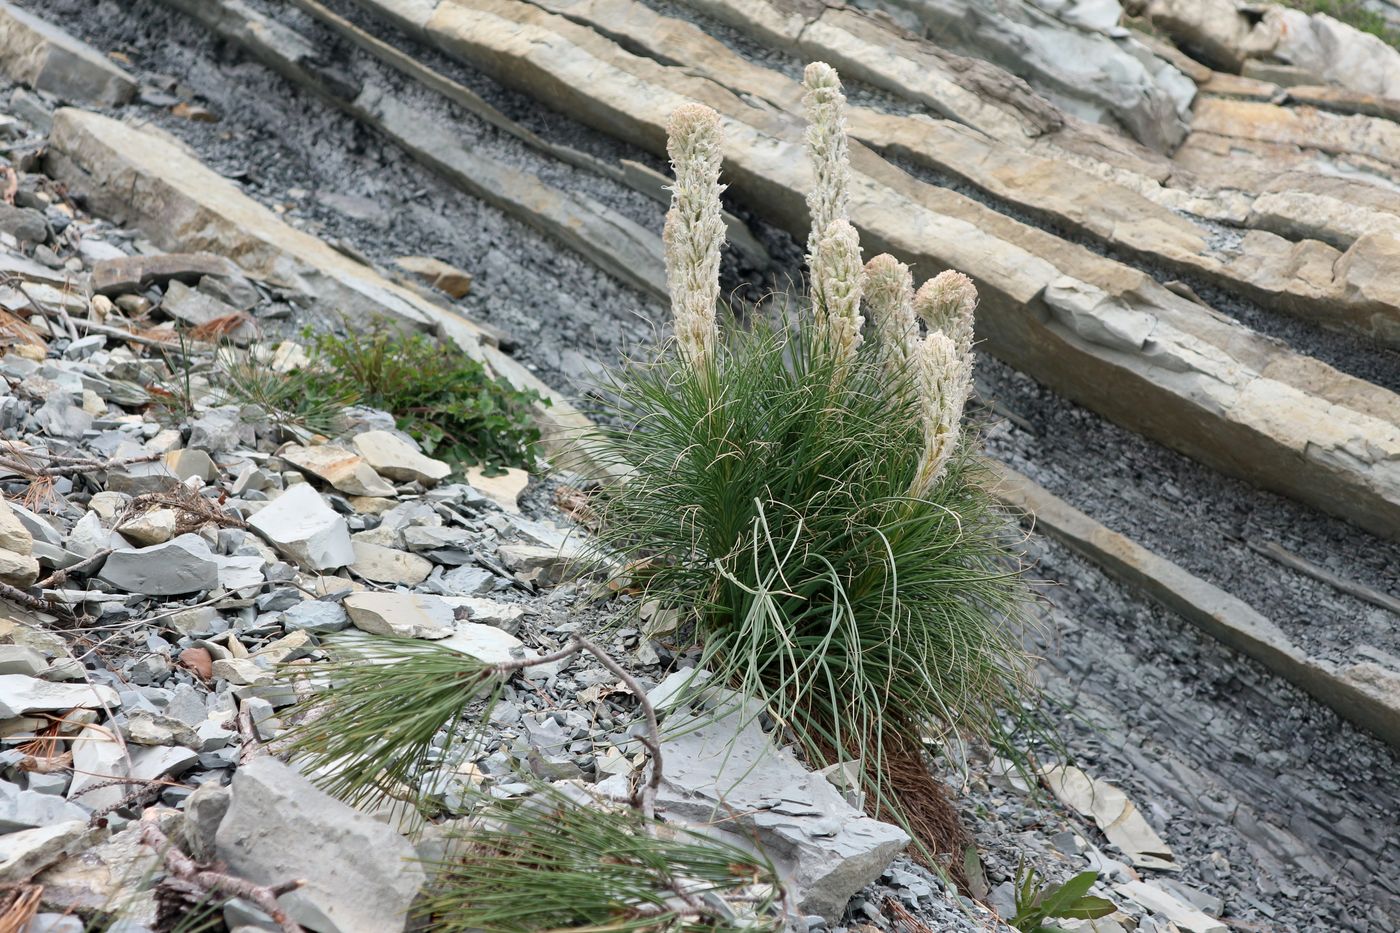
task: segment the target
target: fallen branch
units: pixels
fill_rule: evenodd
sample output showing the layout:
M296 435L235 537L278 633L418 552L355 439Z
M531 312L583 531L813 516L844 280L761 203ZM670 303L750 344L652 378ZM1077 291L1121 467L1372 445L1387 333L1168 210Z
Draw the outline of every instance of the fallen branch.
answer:
M0 455L0 466L26 477L33 478L53 476L65 476L74 473L106 471L134 464L155 461L164 455L159 453L147 454L126 458L115 458L107 460L61 456L33 450L18 451L10 447L10 456ZM39 466L23 461L24 456L48 461L47 465Z
M251 707L247 704L240 704L239 712L236 718L236 725L242 741L239 758L239 766L245 764L250 760L268 753L259 739L251 717Z
M1400 600L1378 590L1340 576L1289 551L1276 542L1258 543L1254 541L1248 541L1250 549L1279 563L1329 585L1337 590L1394 613L1400 616Z
M0 583L0 598L4 598L30 609L38 611L63 615L69 614L69 610L45 597L35 596L8 584Z
M113 552L113 548L104 548L78 563L65 568L59 569L36 585L43 589L55 588L67 582L70 577L84 572L90 567L94 566L102 561Z
M254 904L271 918L284 933L303 933L303 928L288 917L276 898L299 888L306 883L302 880L295 880L274 885L261 885L220 872L204 869L190 857L176 847L157 825L154 815L146 815L141 822L141 842L161 853L168 871L183 882L194 885L208 894L220 894L232 898L242 898Z

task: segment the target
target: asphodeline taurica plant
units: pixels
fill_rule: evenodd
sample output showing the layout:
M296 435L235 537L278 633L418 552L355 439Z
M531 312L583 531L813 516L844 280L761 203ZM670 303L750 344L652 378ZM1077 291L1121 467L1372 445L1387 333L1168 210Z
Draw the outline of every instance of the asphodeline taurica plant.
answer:
M627 365L615 373L603 430L625 478L599 492L599 545L618 555L634 583L688 621L711 674L756 697L815 763L860 759L873 813L902 821L933 852L957 854L964 841L955 812L926 765L926 743L955 732L994 741L1003 736L1003 712L1020 710L1028 689L1019 631L1029 605L1005 519L982 487L964 411L972 386L975 286L966 275L946 271L916 289L909 268L888 254L863 262L859 236L848 214L852 192L841 83L831 66L816 62L805 70L806 141L812 164L807 296L733 312L720 303L722 119L697 103L682 106L671 117L669 148L675 179L664 239L676 337L655 359Z

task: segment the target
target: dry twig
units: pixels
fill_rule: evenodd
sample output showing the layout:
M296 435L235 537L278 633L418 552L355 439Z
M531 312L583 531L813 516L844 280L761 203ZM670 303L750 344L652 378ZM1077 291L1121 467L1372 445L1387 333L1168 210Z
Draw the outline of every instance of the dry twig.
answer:
M180 881L196 886L207 893L247 899L269 916L284 933L303 933L303 928L288 917L276 899L302 886L304 880L295 880L272 885L261 885L230 875L203 867L175 846L158 826L153 815L148 815L141 821L141 841L162 854L167 870Z

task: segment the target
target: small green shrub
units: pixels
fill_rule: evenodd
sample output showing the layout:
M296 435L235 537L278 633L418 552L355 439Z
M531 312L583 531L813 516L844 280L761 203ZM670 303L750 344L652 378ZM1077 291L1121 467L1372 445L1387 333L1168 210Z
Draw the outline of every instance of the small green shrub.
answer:
M1077 919L1092 920L1107 916L1117 909L1115 904L1101 897L1091 896L1087 893L1098 878L1097 872L1089 871L1079 873L1060 885L1045 884L1031 865L1023 865L1018 870L1015 895L1016 915L1007 922L1022 933L1065 933L1062 927L1046 924L1051 919Z
M341 429L344 408L359 402L359 396L350 386L338 384L308 370L276 371L252 355L225 349L217 355L213 380L216 390L228 401L243 405L256 405L264 410L272 421L313 434L333 435Z
M1311 14L1325 14L1357 29L1375 36L1392 46L1400 48L1400 32L1381 14L1370 7L1362 0L1281 0L1284 4Z
M540 434L531 417L531 405L547 402L535 392L519 390L488 372L485 366L454 347L425 335L400 333L387 321L380 320L365 328L348 327L344 336L329 333L309 334L314 360L313 379L323 391L356 393L364 404L393 413L400 428L418 439L427 454L460 466L483 465L490 469L531 466Z

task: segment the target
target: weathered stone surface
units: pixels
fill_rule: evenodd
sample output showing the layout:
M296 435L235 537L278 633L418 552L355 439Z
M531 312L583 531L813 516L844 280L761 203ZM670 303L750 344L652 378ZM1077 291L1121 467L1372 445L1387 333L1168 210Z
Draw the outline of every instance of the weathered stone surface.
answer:
M0 497L0 548L24 555L32 553L34 538L26 525L7 501Z
M305 567L320 570L336 569L355 561L355 555L345 519L331 509L311 485L303 483L288 489L249 519L249 525L255 529L281 553Z
M30 790L21 790L19 786L7 781L0 781L0 843L5 839L5 834L25 829L47 826L58 822L77 820L86 822L89 813L79 807L69 803L59 796Z
M170 451L163 456L163 463L182 482L196 477L206 482L212 481L218 475L218 469L207 452L203 450L186 448Z
M36 558L27 554L22 554L5 549L0 549L0 581L16 587L25 588L35 583L39 575L40 567Z
M307 880L303 887L279 899L293 920L321 933L386 933L404 928L409 906L426 879L411 844L387 825L330 797L290 768L271 757L259 757L239 768L231 784L232 799L215 835L217 854L236 875L264 885L299 878Z
M396 266L431 286L440 290L457 299L463 298L469 293L473 279L472 275L450 264L431 257L419 256L403 256L393 260Z
M326 444L310 447L292 444L280 449L279 455L299 468L328 483L336 489L349 495L383 497L392 497L396 495L394 487L383 479L361 456L337 446Z
M451 475L451 467L445 462L427 457L414 446L391 432L377 430L360 433L353 438L353 447L375 471L389 478L404 481L417 481L431 486Z
M1400 672L1366 660L1341 665L1311 656L1277 625L1248 604L1099 523L1024 476L1004 466L991 463L996 480L992 487L995 495L1013 509L1035 517L1037 529L1053 535L1136 590L1157 601L1218 640L1251 657L1361 727L1400 748Z
M422 582L432 570L432 562L416 554L363 541L352 541L355 559L349 566L352 572L373 582L412 586Z
M584 571L588 566L586 552L581 544L572 543L562 548L533 545L502 545L498 550L498 555L505 566L522 578L543 586L553 586Z
M441 639L452 635L455 629L453 610L438 597L420 594L385 592L352 593L345 599L343 605L352 623L361 630L373 634L430 639Z
M1208 63L1236 73L1252 60L1281 62L1314 79L1307 83L1336 85L1354 92L1400 99L1400 52L1377 36L1360 30L1323 13L1312 14L1271 3L1258 10L1226 0L1147 0L1133 5L1142 6L1153 24Z
M1132 880L1115 885L1114 889L1123 896L1150 910L1153 914L1165 919L1186 933L1229 933L1229 926L1176 897L1159 887L1140 880Z
M824 777L806 770L787 750L777 748L756 722L737 712L698 724L691 718L663 740L664 776L657 803L660 811L677 818L708 824L720 819L737 835L754 838L773 859L792 891L801 914L820 914L835 923L852 895L882 873L893 857L909 843L909 837L898 827L877 821L854 809Z
M886 6L909 10L943 44L1000 66L1048 96L1074 102L1067 108L1090 120L1118 123L1140 142L1159 151L1168 151L1183 139L1190 105L1196 86L1169 63L1117 29L1116 17L1110 13L1111 22L1071 21L1076 5L1040 5L1022 0L891 0ZM835 20L846 20L840 31L848 35L858 32L847 25L858 18L852 14L823 14L800 39L809 56L818 55L824 41L820 34ZM865 54L866 68L878 69L885 55ZM867 16L859 28L870 35ZM735 0L707 0L711 3L735 4Z
M117 527L116 531L139 547L143 547L167 542L174 536L177 520L175 510L167 508L153 509L131 518Z
M252 321L244 312L201 290L197 290L177 281L172 281L167 287L160 309L162 313L195 329L218 323L222 327L229 325L226 330L226 338L243 346L256 336L257 329Z
M1122 790L1090 776L1081 769L1069 766L1056 766L1043 770L1043 775L1051 790L1062 803L1094 821L1109 840L1138 865L1160 868L1163 860L1172 861L1172 850L1148 824L1140 811Z
M508 512L520 514L519 497L529 485L530 473L524 469L510 468L497 475L488 475L483 467L473 467L467 470L466 477L469 484Z
M422 109L410 99L399 96L391 85L380 86L364 78L350 91L343 91L304 66L315 55L307 38L242 6L233 12L196 0L169 0L173 4L238 43L291 78L315 87L341 108L385 133L422 163L457 186L561 240L613 274L660 299L666 296L660 239L623 214L593 200L546 183L538 177L462 144L431 111Z
M116 550L104 561L101 578L127 592L156 596L190 593L211 589L219 583L219 566L205 541L195 534L183 534L165 543L143 548L126 548Z
M140 292L153 285L164 286L173 280L192 285L205 275L232 277L242 275L233 263L222 256L207 252L123 256L100 260L94 263L92 271L92 288L99 294L111 296L125 293Z
M870 251L886 250L928 272L951 266L973 275L981 295L979 334L988 350L1060 392L1125 425L1216 466L1317 505L1385 535L1400 529L1400 437L1393 414L1400 400L1288 351L1167 291L1144 274L1013 220L954 192L918 182L859 145L853 145L852 216ZM663 153L665 120L673 108L691 99L706 102L725 115L726 178L750 203L765 204L769 217L801 235L808 223L803 195L811 183L811 171L801 151L803 124L794 116L751 104L715 83L632 53L596 32L517 0L440 3L422 27L434 44L592 125ZM1065 276L1103 292L1101 307L1130 308L1157 318L1151 340L1136 354L1094 342L1083 327L1066 326L1044 301L1045 289Z
M488 664L496 664L513 660L533 658L539 656L512 634L490 625L467 622L457 624L452 634L437 643Z
M74 103L107 107L123 105L134 95L137 86L134 79L95 49L52 24L7 2L0 1L0 66L10 78Z
M66 856L71 848L90 833L85 812L79 810L80 816L76 819L36 828L9 833L0 837L0 883L11 884L23 882Z
M287 629L300 630L316 633L329 633L343 630L351 624L345 608L336 602L318 600L305 600L285 611L283 615L283 623Z

